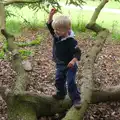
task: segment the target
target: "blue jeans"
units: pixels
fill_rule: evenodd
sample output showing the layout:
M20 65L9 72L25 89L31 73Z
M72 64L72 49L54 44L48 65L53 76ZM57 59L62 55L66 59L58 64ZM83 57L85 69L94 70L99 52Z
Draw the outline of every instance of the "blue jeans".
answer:
M77 69L78 68L76 64L75 64L73 68L67 68L67 66L63 64L56 64L56 77L55 84L57 91L57 95L64 96L67 94L66 83L67 81L68 89L69 97L71 98L72 102L76 100L80 100L80 93L78 89L77 90L77 86L75 80Z

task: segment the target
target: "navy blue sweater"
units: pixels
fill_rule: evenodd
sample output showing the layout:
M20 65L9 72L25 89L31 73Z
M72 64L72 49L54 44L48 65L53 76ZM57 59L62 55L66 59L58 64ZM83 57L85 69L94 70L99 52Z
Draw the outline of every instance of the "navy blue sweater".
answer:
M52 22L49 24L47 22L47 26L53 38L53 58L55 62L59 64L60 63L68 64L73 58L77 58L79 61L81 56L81 51L77 45L78 44L76 40L72 37L62 38L61 36L57 36L54 32L54 29L53 29L51 24Z

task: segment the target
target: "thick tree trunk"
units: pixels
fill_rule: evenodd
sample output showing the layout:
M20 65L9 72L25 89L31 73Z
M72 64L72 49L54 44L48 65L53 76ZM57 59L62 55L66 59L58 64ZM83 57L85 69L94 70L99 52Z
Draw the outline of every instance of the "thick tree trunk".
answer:
M27 105L33 107L33 108L36 113L36 115L37 117L42 116L51 116L57 114L55 113L60 113L65 111L71 107L71 102L69 98L66 98L66 99L62 101L58 101L54 99L50 96L40 96L39 94L35 94L28 92L24 92L24 93L16 95L14 97L18 102L23 104L27 106ZM11 98L11 94L7 95Z
M8 33L3 29L1 31L2 33L5 37L7 41L8 45L8 49L12 54L12 66L13 68L16 72L17 73L15 85L13 91L15 94L22 92L25 90L27 83L27 79L28 81L27 76L27 75L24 69L21 61L22 61L18 51L17 48L16 44L14 42L15 39L13 35L11 35Z
M11 120L11 119L13 115L15 119L21 116L22 119L25 120L26 120L26 117L30 117L35 119L37 115L37 118L41 116L51 116L57 113L59 113L63 112L67 110L71 107L71 100L68 98L67 98L63 101L59 101L59 102L55 100L50 96L41 96L38 94L33 93L29 92L24 92L21 94L15 95L13 96L11 92L7 89L3 87L0 87L0 93L5 100L7 101L9 110L11 110L7 113L11 113L9 115L9 119ZM96 89L92 89L92 94L91 103L95 104L100 102L115 101L120 101L120 85L116 86L115 86L108 88L107 88L103 90ZM79 114L77 110L71 113L71 114L77 119L80 114ZM23 115L22 111L24 111L26 115L23 116L22 113ZM76 114L77 114L77 116L73 115ZM16 112L13 111L15 110ZM83 109L85 109L84 107ZM24 110L22 110L23 108ZM25 106L25 109L24 108ZM13 109L14 108L16 109Z
M5 31L5 10L4 5L1 1L0 6L0 26L1 32L5 37L7 41L8 45L8 49L12 54L12 65L17 74L16 79L15 85L13 91L12 89L12 94L9 96L7 95L9 91L10 90L5 90L5 88L3 87L0 88L0 92L4 100L6 101L8 110L8 120L37 120L36 116L36 112L32 105L28 105L28 103L23 103L19 102L19 101L16 96L18 93L22 93L25 90L27 82L27 75L22 65L20 56L17 50L17 46L13 42L15 38L13 38L15 37L9 34Z
M37 120L36 113L36 112L32 104L30 104L27 102L23 102L19 101L19 99L15 96L9 96L7 99L8 114L8 120Z

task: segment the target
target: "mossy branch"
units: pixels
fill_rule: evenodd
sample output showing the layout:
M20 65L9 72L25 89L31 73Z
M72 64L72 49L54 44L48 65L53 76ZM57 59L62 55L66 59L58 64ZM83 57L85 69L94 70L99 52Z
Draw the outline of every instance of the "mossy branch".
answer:
M18 51L17 49L18 49L17 45L14 43L15 37L12 35L8 33L3 29L2 28L1 32L5 37L8 43L8 49L12 54L12 65L17 74L16 79L15 85L13 91L15 94L19 93L20 91L20 93L25 90L27 83L27 75L22 65L22 61Z
M96 25L96 21L102 9L109 0L102 0L102 1L95 10L90 21L86 26L87 29L90 29L97 33L101 31L105 30L105 28L103 28L97 24Z

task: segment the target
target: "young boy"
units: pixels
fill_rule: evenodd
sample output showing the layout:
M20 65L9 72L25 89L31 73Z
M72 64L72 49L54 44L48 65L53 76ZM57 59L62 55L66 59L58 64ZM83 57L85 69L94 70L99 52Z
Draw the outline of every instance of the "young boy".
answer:
M71 23L70 19L66 16L60 16L53 20L53 16L56 12L55 8L50 11L48 22L47 20L47 26L53 38L53 58L56 64L56 73L55 86L57 91L55 95L53 95L54 98L58 100L60 100L64 99L67 93L66 85L66 81L67 81L69 96L70 97L75 108L80 108L80 102L81 98L80 97L80 93L77 88L76 81L75 83L75 78L77 70L77 61L81 60L80 59L81 54L81 50L77 47L77 42L74 38L74 35L71 29Z

